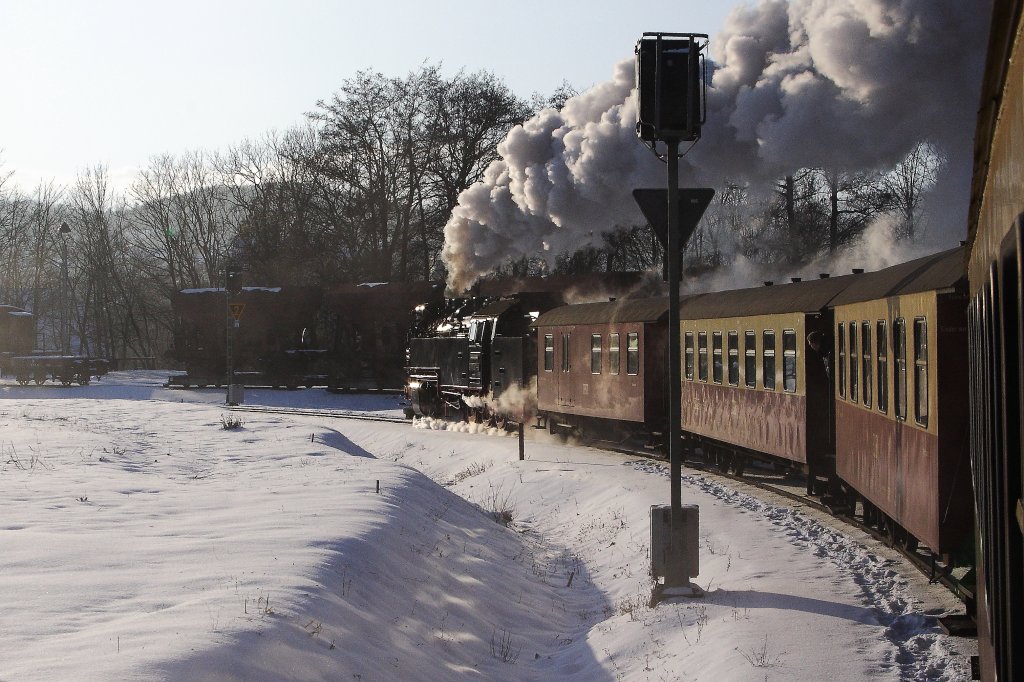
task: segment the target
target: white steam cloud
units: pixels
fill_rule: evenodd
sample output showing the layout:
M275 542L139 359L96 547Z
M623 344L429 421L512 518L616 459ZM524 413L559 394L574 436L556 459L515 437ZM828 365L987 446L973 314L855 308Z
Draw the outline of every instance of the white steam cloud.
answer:
M783 175L805 167L855 171L890 167L922 140L931 143L949 160L933 194L945 202L931 233L938 244L953 245L964 233L973 133L990 0L763 0L735 8L711 44L712 74L704 136L682 160L683 183L717 187L728 181L766 188ZM602 241L602 235L622 226L644 222L630 195L633 188L664 186L665 168L636 138L633 58L616 64L611 80L569 100L561 111L546 110L511 131L498 148L501 158L488 168L482 181L464 192L445 230L444 261L449 269L449 286L459 292L510 258L541 255L549 259Z

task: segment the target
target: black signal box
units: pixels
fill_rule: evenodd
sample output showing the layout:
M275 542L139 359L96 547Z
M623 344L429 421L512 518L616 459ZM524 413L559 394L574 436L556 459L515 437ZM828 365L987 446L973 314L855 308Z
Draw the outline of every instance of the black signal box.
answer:
M645 33L636 46L637 107L638 111L637 133L640 139L649 142L660 140L692 141L699 138L704 117L703 45L699 40L707 36L694 34Z

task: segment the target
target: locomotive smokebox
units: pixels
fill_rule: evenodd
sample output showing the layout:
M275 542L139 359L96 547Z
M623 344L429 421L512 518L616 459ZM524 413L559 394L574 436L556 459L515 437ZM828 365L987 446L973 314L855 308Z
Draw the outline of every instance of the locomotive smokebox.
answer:
M703 46L698 40L707 36L695 34L645 33L635 47L636 59L637 104L638 113L637 135L646 142L671 139L693 141L700 137L704 114L704 94L702 74L704 61L702 52Z

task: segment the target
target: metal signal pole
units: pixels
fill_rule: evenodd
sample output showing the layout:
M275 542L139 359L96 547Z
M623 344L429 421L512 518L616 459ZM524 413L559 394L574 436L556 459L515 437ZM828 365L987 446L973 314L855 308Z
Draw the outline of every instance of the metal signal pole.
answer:
M688 579L698 575L698 510L696 505L682 506L681 475L683 454L681 430L682 424L682 364L679 295L682 271L681 251L714 194L712 189L689 189L681 191L685 205L680 204L679 173L679 144L684 141L697 142L706 111L704 57L707 36L703 34L644 33L636 47L637 103L637 135L658 156L667 162L667 189L662 191L637 189L632 193L659 237L663 228L669 299L668 394L667 446L670 463L670 507L651 506L651 572L655 579L664 578L664 584L655 583L653 602L671 596L695 596L700 592ZM666 145L666 154L660 154L656 146L660 142ZM681 216L687 223L681 227Z
M679 231L678 149L679 138L667 138L667 173L668 177L667 198L667 227L666 252L669 287L669 352L668 371L670 389L669 400L669 428L668 447L670 462L671 486L670 494L671 516L671 528L680 529L683 525L681 494L681 471L683 455L681 433L681 339L679 315L679 292L681 281L681 259L679 255L682 249ZM682 569L684 562L682 542L672 542L671 547L672 560L670 565L675 569ZM689 576L666 575L666 583L684 584L688 582Z

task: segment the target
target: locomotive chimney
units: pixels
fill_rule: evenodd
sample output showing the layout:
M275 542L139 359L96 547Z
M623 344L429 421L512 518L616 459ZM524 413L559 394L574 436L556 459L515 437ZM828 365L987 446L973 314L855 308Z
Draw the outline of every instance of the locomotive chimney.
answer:
M830 274L828 273L820 273L819 275L819 279L828 279L830 276Z
M773 286L774 282L770 280L766 281L763 282L764 286L769 287L769 286Z
M798 283L802 281L802 278L800 277L791 277L791 282L794 283Z
M865 273L863 268L853 268L851 273L856 275Z

